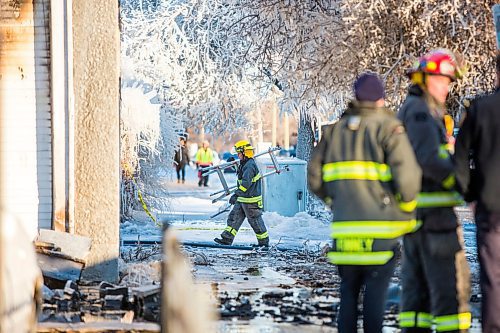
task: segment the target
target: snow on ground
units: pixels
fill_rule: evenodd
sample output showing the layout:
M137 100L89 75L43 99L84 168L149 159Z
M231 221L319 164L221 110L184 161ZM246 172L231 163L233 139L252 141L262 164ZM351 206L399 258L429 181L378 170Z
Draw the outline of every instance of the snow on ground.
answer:
M186 183L180 184L166 173L163 184L170 194L170 210L154 213L159 221L167 221L175 228L180 240L186 242L213 242L213 238L218 236L226 226L227 212L214 218L209 217L228 205L227 199L212 204L213 197L209 195L223 188L216 176L211 176L208 187L198 187L195 169L187 168ZM277 244L282 247L291 248L302 248L306 245L314 249L330 242L329 222L315 218L306 213L299 213L292 217L285 217L273 212L264 212L263 218L269 230L272 245ZM240 271L234 271L234 265L197 266L197 281L213 281L216 276L220 277L219 292L235 289L239 290L244 285L255 289L254 282L247 272L248 268L257 268L260 273L257 277L258 282L265 285L270 285L278 279L274 276L264 279L266 272L280 274L284 273L275 267L267 267L266 257L257 258L244 257L245 266L240 267ZM121 239L152 239L160 241L162 232L143 211L135 211L132 220L121 223ZM478 266L475 245L475 225L470 211L465 207L461 207L456 209L463 226L467 258L471 266L473 295L478 295ZM124 275L122 283L134 285L153 280L154 272L158 271L158 262L149 262L138 264L121 262L121 270ZM246 220L236 238L234 244L248 245L256 242L255 234ZM230 332L244 328L246 332L261 332L261 330L249 330L249 324L256 325L255 321L246 324L240 321L221 321L219 332ZM261 326L266 332L294 332L288 327L280 327L277 323L263 322ZM479 305L476 301L472 306L474 321L471 332L480 332L479 315ZM232 254L227 256L227 260L243 260L239 257L245 254L236 254L229 250L222 250ZM236 178L234 174L226 174L230 186L235 183ZM308 326L311 332L322 331L323 327ZM385 327L383 333L397 332L397 328ZM302 324L299 331L308 332ZM203 253L212 253L209 249Z
M198 187L196 170L186 167L186 183L177 183L176 180L166 174L164 183L170 195L170 210L162 212L155 212L159 221L168 221L177 231L180 241L199 242L211 242L225 229L228 212L222 214L214 218L209 217L228 206L227 198L212 204L212 199L218 196L210 196L210 194L221 190L222 186L216 175L211 175L209 181L209 187ZM263 218L269 230L271 244L278 244L289 247L302 247L306 241L308 246L320 246L329 242L330 236L329 224L313 217L306 213L299 213L292 217L285 217L273 212L264 212ZM139 236L143 239L160 239L161 231L144 212L136 211L133 215L133 219L121 223L121 239L135 239ZM235 239L234 244L251 244L256 243L255 234L246 220ZM225 174L229 187L236 183L236 177L234 173Z

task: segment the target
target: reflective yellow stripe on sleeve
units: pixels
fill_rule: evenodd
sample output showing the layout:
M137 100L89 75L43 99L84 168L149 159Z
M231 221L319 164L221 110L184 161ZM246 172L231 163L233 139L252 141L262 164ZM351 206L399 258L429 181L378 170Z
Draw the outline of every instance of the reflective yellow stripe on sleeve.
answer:
M446 159L450 157L449 152L447 148L448 146L447 144L443 144L439 146L438 155L440 159Z
M399 202L398 204L400 209L405 212L412 212L416 209L417 205L417 201L415 200L411 200L413 201L403 202Z
M407 221L336 221L331 224L331 228L332 232L331 237L335 239L342 238L369 238L392 239L417 230L420 226L421 221L413 220Z
M455 176L454 174L451 174L443 180L442 184L445 189L451 189L455 184L456 183Z
M403 201L400 193L397 193L396 196L395 196L398 203L400 209L405 212L412 212L416 209L417 203L417 201L415 200L407 201Z
M452 331L466 329L470 328L471 324L471 315L470 311L465 313L455 314L454 315L438 316L435 317L436 331L439 332Z
M423 192L418 194L417 201L417 208L427 208L448 207L452 207L464 204L464 202L462 198L459 193L454 191L448 192Z
M386 182L391 180L392 178L390 167L386 164L369 161L344 161L340 162L335 162L324 164L322 168L323 176L323 181L328 182L339 180L350 180L354 179L361 180L376 180Z
M248 191L247 190L247 188L243 187L245 186L239 185L238 189L239 189L244 192Z
M258 181L258 180L262 178L261 174L259 173L254 177L252 179L252 183L254 183Z

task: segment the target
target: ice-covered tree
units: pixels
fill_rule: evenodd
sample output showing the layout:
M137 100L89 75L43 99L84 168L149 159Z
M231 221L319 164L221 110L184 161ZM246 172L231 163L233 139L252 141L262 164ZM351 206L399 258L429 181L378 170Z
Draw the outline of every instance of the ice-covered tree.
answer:
M121 0L122 52L133 61L136 77L151 84L160 91L162 96L189 127L202 128L217 133L231 132L247 126L247 114L254 109L259 97L259 90L250 79L254 64L242 62L245 49L241 37L228 34L227 28L231 18L223 15L226 5L224 1L194 0L160 0L153 2L142 1L142 6L131 0Z
M433 48L442 47L461 53L468 64L468 72L463 80L458 81L452 92L450 107L453 112L459 109L461 99L491 90L494 76L495 36L491 8L497 2L492 0L483 1L469 0L458 1L452 0L387 0L371 1L354 0L343 2L341 8L350 47L355 51L346 65L358 69L368 68L381 74L386 79L389 101L396 107L404 96L407 83L405 72L421 54Z
M453 90L450 105L452 111L459 109L461 98L489 90L493 85L494 34L491 11L493 0L479 2L472 0L459 1L449 0L389 0L367 1L316 0L286 1L262 0L257 2L249 0L231 0L235 20L231 30L251 41L246 57L248 62L257 62L261 68L267 68L284 89L283 108L300 113L306 141L310 139L309 123L320 109L338 110L339 104L318 103L318 101L332 100L332 94L341 100L348 100L352 83L356 75L363 71L370 70L378 73L386 80L389 103L395 110L405 94L408 83L404 73L422 53L436 47L444 47L462 53L469 65L469 71L465 79L460 81ZM302 157L307 158L307 143Z
M157 92L143 82L131 80L125 73L122 77L120 131L121 139L120 154L122 174L121 185L122 217L130 217L132 209L142 206L141 199L149 208L164 208L166 203L164 199L165 193L161 192L162 187L158 186L161 179L157 174L163 170L165 164L170 166L173 160L173 155L179 144L177 132L182 129L182 125L165 105L161 105Z
M450 105L452 110L458 110L462 97L490 90L493 85L494 34L490 8L496 1L452 0L380 0L374 1L352 0L258 0L122 0L122 47L124 54L132 59L137 78L152 84L160 92L164 102L169 102L177 115L182 115L189 125L203 127L212 132L229 132L237 128L256 128L247 122L260 117L248 117L260 99L269 98L269 92L279 90L278 99L282 111L291 112L299 118L299 156L308 160L313 141L314 120L324 114L335 117L340 115L351 95L351 85L356 75L367 70L376 71L386 80L388 102L395 110L405 95L408 82L404 74L419 54L436 47L445 47L463 54L469 65L469 73L453 90Z

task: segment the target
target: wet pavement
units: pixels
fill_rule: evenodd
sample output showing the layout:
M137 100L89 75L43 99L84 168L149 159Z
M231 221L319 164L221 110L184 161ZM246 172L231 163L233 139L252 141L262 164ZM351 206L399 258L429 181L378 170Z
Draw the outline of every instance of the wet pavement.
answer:
M288 240L286 252L273 245L268 251L190 247L183 247L193 266L193 275L197 283L210 285L212 303L219 315L215 331L223 333L239 332L258 333L303 332L336 332L336 319L339 302L339 279L336 268L325 259L327 241L313 243ZM212 179L212 188L199 188L189 181L184 184L169 183L174 202L172 211L164 213L164 217L174 224L182 240L196 239L220 233L224 226L225 215L211 224L207 224L211 211L195 208L190 212L174 210L176 200L181 202L188 197L207 201L216 186ZM105 302L96 295L95 286L80 288L79 308L77 299L62 295L44 304L44 319L56 318L61 321L67 320L75 322L95 319L92 317L120 317L134 308L104 309ZM122 283L158 283L158 279L151 272L158 271L161 247L137 247L123 246L122 257L128 264L127 272L121 272ZM480 299L478 281L479 266L476 258L475 241L475 228L471 212L465 208L458 208L457 212L463 224L465 247L472 274L472 293L471 302L473 317L473 332L481 332L478 321ZM384 332L398 332L399 266L391 280L384 323ZM159 239L159 229L141 230L148 223L128 224L124 237L135 238L134 230L143 237ZM134 263L149 266L140 277L133 276L138 271ZM153 317L136 316L134 320L156 320ZM254 238L252 231L247 228L240 232ZM238 233L239 240L248 239Z
M219 249L203 249L204 265L194 265L195 281L211 284L220 316L218 332L334 332L339 299L339 278L335 267L327 262L321 248L301 247L287 251L278 251L272 249L268 252L244 251L234 251ZM475 227L471 211L465 207L461 207L456 210L463 225L466 254L471 270L473 327L470 332L480 332L480 326L478 322L480 301L478 278L479 267L476 256L475 243ZM393 276L384 323L384 332L399 332L397 318L399 299L399 267ZM187 248L192 255L201 249Z

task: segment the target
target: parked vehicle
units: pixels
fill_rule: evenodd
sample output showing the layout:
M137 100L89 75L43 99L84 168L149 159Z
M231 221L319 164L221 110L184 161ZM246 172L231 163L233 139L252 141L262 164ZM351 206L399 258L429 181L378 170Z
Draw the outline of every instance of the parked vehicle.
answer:
M283 149L281 149L278 154L278 156L283 157L296 157L296 152L295 148L291 148L287 150Z
M228 151L227 151L223 153L222 156L223 163L228 162L234 161L234 160L238 159L238 158L237 154L234 154ZM236 171L236 167L232 168L228 168L224 169L224 173L235 173Z

